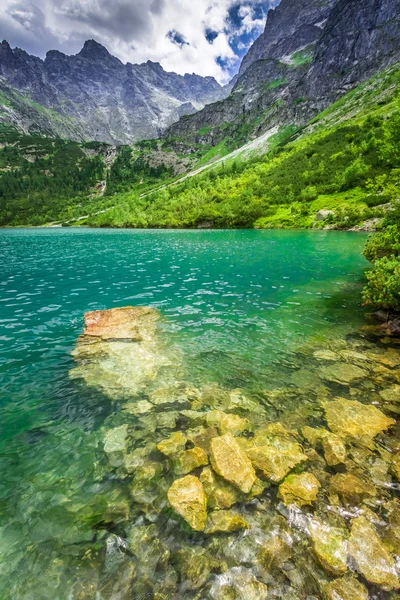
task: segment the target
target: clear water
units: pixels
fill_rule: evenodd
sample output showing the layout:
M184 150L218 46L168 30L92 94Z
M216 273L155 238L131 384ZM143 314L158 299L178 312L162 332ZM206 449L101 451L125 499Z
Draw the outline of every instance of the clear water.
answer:
M121 481L116 473L98 474L103 460L101 429L104 423L112 422L120 407L105 396L68 378L74 362L70 354L83 327L83 315L86 311L132 305L147 305L158 308L163 316L163 332L172 352L179 351L186 379L199 388L212 383L228 389L240 388L257 398L261 390L296 389L296 373L307 371L310 343L323 347L334 340L344 340L363 325L364 317L359 298L367 265L361 254L365 236L335 232L169 231L55 230L5 230L0 233L0 596L2 600L93 598L204 598L202 588L190 592L172 575L171 566L149 570L146 576L130 573L124 543L127 525L99 525L94 515L113 498L127 498L127 481ZM184 528L169 527L168 542L171 552L184 542L198 543ZM146 518L133 512L128 525L146 526ZM286 408L269 407L271 420L279 418ZM297 597L308 597L303 591Z

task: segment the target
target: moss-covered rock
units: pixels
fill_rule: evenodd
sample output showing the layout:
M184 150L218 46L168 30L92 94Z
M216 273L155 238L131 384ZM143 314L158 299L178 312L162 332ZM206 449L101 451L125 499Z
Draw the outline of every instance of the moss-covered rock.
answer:
M336 575L343 575L347 570L347 541L343 533L340 529L331 526L315 519L310 522L309 528L312 540L314 551L321 564L327 572Z
M270 537L260 548L257 554L257 561L259 562L263 569L269 571L275 567L281 567L292 555L292 550L286 539L277 532L272 532Z
M259 447L249 448L246 452L254 467L261 471L264 477L274 482L279 482L286 476L288 472L298 464L307 460L307 456L304 454L300 445L287 439L280 438L274 438L263 446Z
M328 600L368 600L369 597L367 589L353 576L349 576L345 576L335 580L328 584L324 588L324 597Z
M205 527L207 518L207 501L203 486L198 478L187 474L186 477L176 480L172 485L168 491L168 499L171 506L195 531L203 531Z
M391 469L393 473L399 482L400 482L400 452L398 452L393 455L391 462Z
M386 430L396 422L387 416L374 406L370 405L365 405L357 401L351 401L343 398L339 398L333 401L323 403L323 406L329 427L332 431L341 437L347 437L355 439L361 439L365 437L373 439L377 435Z
M166 456L171 457L175 456L184 450L187 442L186 436L181 432L175 432L168 438L164 440L157 444L157 448L160 452Z
M244 493L250 492L256 480L256 475L253 467L249 459L241 449L234 437L230 435L225 435L211 440L210 450L211 452L211 463L216 473L240 489Z
M365 517L358 517L352 521L351 534L349 544L349 552L356 564L359 571L368 582L378 585L387 590L394 590L400 588L400 583L396 571L396 565L394 560L374 530Z
M394 403L400 402L400 385L394 385L380 392L381 397L387 402Z
M198 427L193 429L189 429L186 433L188 440L192 442L196 446L202 448L208 455L210 452L210 444L212 439L219 436L218 430L214 427Z
M243 529L249 529L250 527L249 523L238 513L231 510L218 510L209 514L204 532L207 534L212 534L221 532L226 533L234 532Z
M338 473L332 477L330 481L330 491L338 495L344 503L347 503L357 505L367 498L372 498L377 495L377 491L374 485L368 482L363 481L355 475L348 473Z
M167 567L170 557L170 551L167 545L161 540L156 527L153 523L153 525L135 525L129 532L127 539L129 549L135 558L138 569L150 579L153 577L156 571L165 571Z
M279 495L284 501L285 505L296 504L299 506L310 505L316 500L321 485L314 475L310 473L304 473L299 475L289 475L279 487Z
M174 473L177 475L185 475L189 473L199 467L207 465L209 461L208 457L205 451L200 448L197 447L181 452L174 457L173 463Z

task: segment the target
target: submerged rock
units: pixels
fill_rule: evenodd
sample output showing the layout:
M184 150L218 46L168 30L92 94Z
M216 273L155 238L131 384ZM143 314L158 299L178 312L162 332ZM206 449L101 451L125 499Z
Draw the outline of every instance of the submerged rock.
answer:
M353 576L345 576L335 580L325 586L324 589L326 600L368 600L369 597L367 589Z
M264 477L274 482L279 482L286 476L288 472L298 464L307 460L307 456L304 454L300 445L287 439L280 439L276 438L271 440L266 444L260 447L250 448L246 450L247 455L250 459L253 465L262 472Z
M220 532L228 533L250 528L249 524L240 514L230 510L218 510L209 514L204 532L207 534L212 534Z
M124 308L85 313L85 333L78 338L76 347L72 353L77 365L70 373L71 379L82 379L87 385L98 389L112 399L119 400L132 397L144 390L149 382L154 380L162 366L168 366L175 368L174 363L163 352L156 335L157 323L161 315L156 309L141 307L128 307Z
M256 475L253 467L249 459L241 449L234 437L230 435L226 435L211 439L210 452L211 450L211 462L216 473L240 489L243 493L249 493L253 486L256 480Z
M380 392L381 397L387 402L393 403L400 402L400 385L394 385Z
M209 466L201 471L200 480L202 482L208 501L209 508L218 510L223 509L228 509L241 500L242 494L238 488L221 477L216 474Z
M316 500L321 485L314 475L310 473L305 473L298 475L289 475L279 487L279 495L284 501L285 505L289 505L294 503L299 506L310 505Z
M228 414L221 411L212 411L207 414L207 425L217 427L221 435L229 434L236 437L246 431L251 431L252 427L249 421L234 414Z
M313 548L315 553L325 570L332 574L337 575L344 574L347 570L347 541L341 530L316 520L310 522L309 528L313 544Z
M342 437L348 437L356 439L366 437L373 439L378 434L386 430L396 422L387 416L374 406L370 405L365 405L357 401L351 401L343 398L339 398L333 401L322 403L326 416L329 427L333 432Z
M104 452L106 453L110 463L114 467L120 467L124 462L125 455L127 450L128 438L128 425L122 425L122 426L109 430L104 435Z
M207 465L209 461L208 457L205 451L200 448L197 447L184 451L175 456L173 462L174 471L176 475L185 475L189 473L199 467Z
M326 432L323 436L322 440L322 444L324 453L325 460L329 466L336 466L345 462L347 456L346 447L345 445L339 436Z
M338 495L344 502L356 505L360 503L367 498L372 498L377 495L377 491L374 485L363 481L354 475L349 473L338 473L331 478L330 484L330 488L333 493Z
M398 481L400 482L400 452L398 452L392 457L391 466L392 470Z
M208 455L210 452L210 444L212 439L219 436L217 429L213 427L206 427L208 428L200 427L196 427L198 428L188 430L186 433L187 437L194 445L203 449Z
M319 374L322 379L347 385L358 379L362 379L368 377L368 371L352 364L339 362L319 369Z
M157 445L157 449L163 454L168 457L172 457L182 452L186 448L187 439L182 432L175 432L168 438L162 441Z
M193 591L203 587L207 580L210 574L213 562L211 558L205 549L198 547L192 548L186 547L179 550L173 557L173 564L179 574L183 587Z
M267 596L267 586L261 582L247 569L240 567L234 567L222 575L217 576L209 594L212 600L266 600Z
M203 531L205 527L207 518L207 501L203 486L199 479L191 475L187 476L174 482L168 491L168 499L171 506L195 531Z
M351 530L351 535L349 543L349 552L356 564L358 569L365 579L370 583L381 586L387 590L394 590L400 588L400 583L397 575L395 562L393 558L386 549L375 531L365 517L359 517L353 520Z

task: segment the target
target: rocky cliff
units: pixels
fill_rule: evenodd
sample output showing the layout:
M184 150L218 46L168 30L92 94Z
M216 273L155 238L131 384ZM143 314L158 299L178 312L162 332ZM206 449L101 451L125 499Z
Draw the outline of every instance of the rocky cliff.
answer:
M224 100L210 105L194 115L183 117L164 134L183 150L205 143L215 145L228 138L233 145L237 145L275 126L285 127L290 125L301 126L347 91L367 79L374 73L400 60L400 0L283 0L276 9L269 11L265 31L250 49L243 61L238 78L230 96Z
M133 142L143 139L159 137L166 127L184 115L192 114L211 102L223 99L231 89L221 87L214 78L188 74L182 76L164 71L160 64L149 61L140 65L124 64L94 40L88 40L78 55L68 56L58 51L47 52L45 60L32 56L20 49L12 49L5 40L0 46L0 121L11 123L22 130L65 136L80 140L91 139L120 144Z

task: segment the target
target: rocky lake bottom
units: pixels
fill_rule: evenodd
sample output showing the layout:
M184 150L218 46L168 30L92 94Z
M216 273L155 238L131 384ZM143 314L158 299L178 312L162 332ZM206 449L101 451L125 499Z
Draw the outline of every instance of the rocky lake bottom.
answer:
M1 599L160 600L393 600L400 595L400 344L367 318L359 304L366 262L360 257L365 237L346 233L280 232L145 232L15 230L0 232L0 420L2 431L0 446L0 595Z

